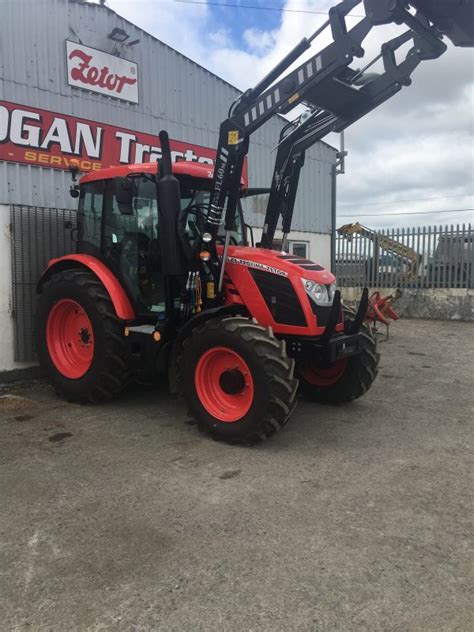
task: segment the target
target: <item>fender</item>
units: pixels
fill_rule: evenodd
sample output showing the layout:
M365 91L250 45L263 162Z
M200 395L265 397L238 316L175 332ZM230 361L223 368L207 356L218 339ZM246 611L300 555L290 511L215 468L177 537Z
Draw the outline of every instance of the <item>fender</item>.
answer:
M177 370L177 352L178 348L186 337L190 334L193 328L212 318L221 317L225 315L232 316L236 315L249 316L248 311L244 305L225 305L208 309L192 317L180 330L176 340L172 341L168 354L168 380L170 392L175 395L179 393L179 388Z
M189 335L193 328L202 323L213 318L220 317L225 315L232 316L236 315L249 316L249 313L246 307L243 305L234 304L236 305L225 305L205 310L190 318L180 330L176 340L177 346Z
M135 312L125 291L119 281L105 264L93 256L84 254L71 254L58 258L52 259L48 262L48 266L40 278L37 285L37 292L39 292L43 284L51 275L56 270L66 269L74 267L83 266L91 270L99 279L105 287L112 301L117 316L123 320L133 320L135 317Z

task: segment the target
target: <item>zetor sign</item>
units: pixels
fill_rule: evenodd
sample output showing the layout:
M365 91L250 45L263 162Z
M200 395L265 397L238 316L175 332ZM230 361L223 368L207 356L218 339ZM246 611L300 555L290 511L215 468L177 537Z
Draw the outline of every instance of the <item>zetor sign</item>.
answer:
M92 121L8 102L0 100L0 160L12 162L66 170L72 165L76 165L82 173L115 165L155 161L161 158L160 142L158 136L147 134ZM170 140L173 161L186 161L214 165L216 151L212 149L180 141Z
M71 41L66 41L68 84L74 86L138 104L138 67L136 63L127 60Z

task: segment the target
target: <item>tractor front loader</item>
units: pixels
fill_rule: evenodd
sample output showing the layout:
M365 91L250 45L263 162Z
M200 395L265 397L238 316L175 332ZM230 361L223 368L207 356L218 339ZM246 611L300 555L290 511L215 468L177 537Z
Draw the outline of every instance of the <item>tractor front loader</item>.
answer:
M417 0L410 3L394 0L344 0L330 10L328 21L308 39L304 39L254 88L246 92L231 106L228 117L221 125L215 167L181 162L172 165L168 136L161 131L162 159L157 163L120 166L88 173L71 190L79 199L76 253L51 261L38 284L37 344L40 361L57 390L68 399L81 402L102 402L119 394L132 379L145 379L156 372L167 374L172 390L180 390L201 428L228 442L254 443L272 435L284 426L295 407L299 376L306 392L318 401L337 403L357 399L369 389L376 376L379 357L373 339L363 325L368 306L368 291L364 289L358 312L345 318L333 274L318 264L271 248L279 218L283 219L284 245L291 226L299 172L305 149L331 131L341 131L410 83L410 75L421 61L438 57L446 50L441 34L446 33L458 45L472 45L472 34L462 17L466 4L459 0L444 1L441 14L439 3ZM240 201L242 193L242 170L251 134L276 114L286 114L299 104L307 105L310 114L284 130L280 144L261 244L249 248ZM383 72L378 75L351 68L354 58L365 55L361 44L373 27L394 23L406 28L399 36L384 44L378 57L383 61ZM334 41L282 77L326 28ZM346 27L346 15L359 4L366 14L351 30ZM411 46L403 60L397 62L396 51L407 42Z

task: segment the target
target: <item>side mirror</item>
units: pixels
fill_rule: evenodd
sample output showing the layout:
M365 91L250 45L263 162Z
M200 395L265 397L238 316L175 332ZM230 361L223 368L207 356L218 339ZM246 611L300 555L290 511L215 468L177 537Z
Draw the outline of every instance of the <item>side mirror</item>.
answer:
M123 177L125 178L116 178L114 181L114 190L115 196L119 209L122 214L131 215L134 213L132 204L137 190L135 183L132 178Z

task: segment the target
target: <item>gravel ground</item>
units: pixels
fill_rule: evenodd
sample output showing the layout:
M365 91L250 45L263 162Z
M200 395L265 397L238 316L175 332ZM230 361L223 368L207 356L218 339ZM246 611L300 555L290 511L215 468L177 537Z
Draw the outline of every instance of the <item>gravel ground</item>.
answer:
M212 441L186 421L185 406L161 390L134 387L120 401L97 407L66 404L41 382L7 387L0 399L0 630L214 630L218 631L357 630L474 630L472 582L472 454L474 323L399 320L392 327L391 339L381 344L381 371L370 393L354 404L341 407L322 407L302 401L287 428L265 444L252 448L232 447Z

